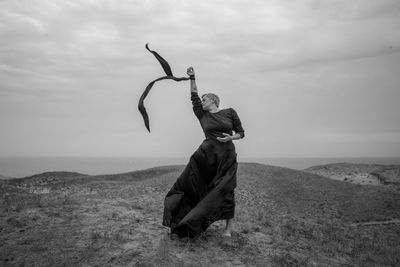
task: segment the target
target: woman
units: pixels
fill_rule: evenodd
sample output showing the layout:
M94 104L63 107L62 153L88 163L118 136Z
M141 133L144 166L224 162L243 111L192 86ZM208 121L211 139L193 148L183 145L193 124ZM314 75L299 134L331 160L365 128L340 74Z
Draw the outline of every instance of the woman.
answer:
M227 220L223 236L231 237L232 221L235 209L235 200L234 189L236 188L237 158L235 147L232 140L244 138L244 131L239 118L234 108L219 109L219 97L211 93L202 95L202 101L198 95L193 67L189 67L187 71L191 81L191 98L194 113L199 121L206 137L198 148L191 156L189 162L166 196L164 202L163 225L171 228L171 234L175 233L180 237L195 237L205 230L214 222L220 220Z

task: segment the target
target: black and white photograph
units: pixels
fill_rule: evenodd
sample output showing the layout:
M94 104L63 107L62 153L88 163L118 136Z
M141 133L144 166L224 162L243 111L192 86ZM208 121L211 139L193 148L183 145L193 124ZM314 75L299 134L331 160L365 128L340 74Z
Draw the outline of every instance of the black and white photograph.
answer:
M295 266L318 267L342 266L351 267L400 266L400 1L396 0L128 0L0 0L0 266L84 266L276 267Z

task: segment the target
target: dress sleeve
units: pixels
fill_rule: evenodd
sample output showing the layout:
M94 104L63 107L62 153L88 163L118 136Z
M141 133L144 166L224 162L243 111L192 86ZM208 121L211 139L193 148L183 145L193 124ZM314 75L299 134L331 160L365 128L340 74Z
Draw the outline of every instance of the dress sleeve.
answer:
M203 116L204 112L204 110L203 110L200 97L199 97L197 92L191 92L191 99L193 106L193 110L197 118L199 119Z
M241 138L244 138L245 134L244 135L244 130L242 126L241 121L236 111L232 108L231 109L232 115L233 129L235 132L240 134Z

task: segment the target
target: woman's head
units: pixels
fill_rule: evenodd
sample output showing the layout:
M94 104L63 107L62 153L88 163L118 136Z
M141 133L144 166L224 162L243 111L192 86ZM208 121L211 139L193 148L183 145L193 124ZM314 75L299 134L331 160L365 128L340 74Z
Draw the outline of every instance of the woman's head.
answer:
M210 93L206 93L201 96L202 100L202 105L204 110L210 110L210 106L211 108L213 104L214 105L217 107L219 107L219 102L220 102L219 98L216 94Z

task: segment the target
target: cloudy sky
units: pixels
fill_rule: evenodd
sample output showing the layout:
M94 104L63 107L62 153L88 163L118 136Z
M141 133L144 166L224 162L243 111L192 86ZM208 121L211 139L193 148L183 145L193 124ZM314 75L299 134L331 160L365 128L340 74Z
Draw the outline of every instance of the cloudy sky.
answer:
M186 76L187 67L194 66L199 93L213 92L221 97L221 108L233 107L239 115L246 135L244 139L235 141L238 157L262 156L271 157L400 156L400 0L321 0L175 1L85 1L32 1L2 0L0 6L0 155L51 156L171 156L188 157L200 144L205 137L191 107L189 82L161 81L155 85L145 101L150 120L151 134L147 131L137 107L140 96L148 82L163 75L161 67L152 54L145 50L146 43L168 60L176 76Z

